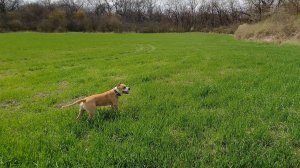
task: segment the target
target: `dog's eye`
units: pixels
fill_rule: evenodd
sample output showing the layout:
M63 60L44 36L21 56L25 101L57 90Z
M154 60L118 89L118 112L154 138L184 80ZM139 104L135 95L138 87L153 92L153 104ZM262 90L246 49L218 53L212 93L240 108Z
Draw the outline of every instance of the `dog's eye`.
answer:
M127 86L122 87L125 89L126 87Z

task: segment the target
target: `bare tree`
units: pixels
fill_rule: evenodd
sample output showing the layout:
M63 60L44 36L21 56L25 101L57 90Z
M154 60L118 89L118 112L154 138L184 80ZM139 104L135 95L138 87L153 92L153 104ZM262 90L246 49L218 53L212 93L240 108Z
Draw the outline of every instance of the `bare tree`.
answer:
M247 0L249 6L248 8L252 11L252 15L257 16L257 18L255 19L262 20L264 16L265 15L269 15L269 13L273 6L275 2L275 0Z
M46 7L47 7L51 6L52 2L52 0L41 0L40 3Z
M0 11L1 13L5 13L7 11L12 11L18 9L22 2L21 0L0 0Z
M88 5L94 13L98 16L102 15L108 12L110 8L108 7L107 6L107 1L103 0L89 0L87 1L89 5Z
M153 15L157 1L158 0L145 0L145 10L146 10L145 12L148 17L148 18L150 21L153 17Z
M59 3L63 5L63 6L67 8L68 12L72 13L84 7L84 6L86 2L87 1L81 0L60 0Z
M21 30L19 29L30 30L61 31L118 31L156 32L179 31L210 31L220 27L236 25L243 22L256 21L262 20L277 11L284 9L290 13L295 14L300 14L300 0L58 0L41 0L38 2L31 2L23 3L22 0L0 0L0 30ZM5 14L9 11L9 15ZM54 25L60 25L59 27Z

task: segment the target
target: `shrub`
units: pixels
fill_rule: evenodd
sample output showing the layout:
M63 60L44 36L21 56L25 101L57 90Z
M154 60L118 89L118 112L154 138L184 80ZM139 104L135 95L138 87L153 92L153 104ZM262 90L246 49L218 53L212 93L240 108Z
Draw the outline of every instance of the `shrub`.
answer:
M86 14L85 11L81 10L76 11L73 15L74 16L71 23L69 23L69 29L76 31L86 31L86 25L88 25L88 21L89 21L87 17L86 18Z
M110 32L114 31L115 32L122 32L122 26L121 17L118 15L109 13L107 14L102 16L101 19L102 22L101 27L102 31L106 31Z
M8 22L8 27L9 25L10 30L15 31L19 31L23 29L23 25L21 21L19 20L16 19L12 20Z
M45 19L43 20L42 21L37 27L37 30L41 32L49 32L53 31L53 27L51 23L50 24L49 20Z
M50 28L52 31L56 31L57 33L57 31L62 32L67 30L67 23L66 12L64 10L60 9L55 9L55 10L51 12L48 16L48 20Z

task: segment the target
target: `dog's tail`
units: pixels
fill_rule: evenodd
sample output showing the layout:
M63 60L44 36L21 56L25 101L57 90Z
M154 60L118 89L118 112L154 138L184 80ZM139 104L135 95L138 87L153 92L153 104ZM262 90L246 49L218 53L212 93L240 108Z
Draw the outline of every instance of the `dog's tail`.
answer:
M79 100L71 104L63 106L60 108L64 108L72 106L76 104L78 104L82 102L86 102L86 99L83 99Z

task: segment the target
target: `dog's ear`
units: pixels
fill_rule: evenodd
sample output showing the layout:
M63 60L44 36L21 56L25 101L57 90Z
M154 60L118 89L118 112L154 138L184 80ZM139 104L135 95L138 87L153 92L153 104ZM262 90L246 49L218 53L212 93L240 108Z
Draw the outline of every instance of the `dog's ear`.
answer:
M117 86L120 86L122 84L120 83L119 82Z

